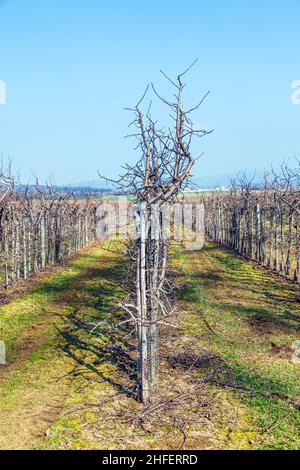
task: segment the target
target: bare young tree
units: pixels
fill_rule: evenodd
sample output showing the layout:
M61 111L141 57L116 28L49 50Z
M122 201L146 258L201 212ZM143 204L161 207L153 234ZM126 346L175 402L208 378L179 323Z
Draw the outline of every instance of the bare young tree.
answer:
M183 94L185 86L182 79L192 66L173 81L162 72L175 90L175 100L168 100L161 96L152 84L151 88L155 97L169 109L172 122L170 127L161 128L151 115L151 105L143 112L143 104L150 89L149 85L143 96L134 108L128 108L135 116L130 126L136 130L127 137L137 138L137 149L140 153L141 157L135 166L126 165L126 172L119 181L122 187L135 196L135 202L133 209L137 238L135 261L135 286L130 303L123 305L123 309L130 315L129 321L134 323L137 335L138 353L138 376L140 400L147 405L153 398L157 381L158 363L158 338L160 325L165 324L173 309L170 298L173 289L166 276L168 260L168 237L165 231L165 219L168 206L174 202L179 192L183 190L189 178L196 159L192 156L192 144L194 137L202 137L210 133L202 129L195 129L190 116L200 106L207 95L195 106L186 110L183 103Z

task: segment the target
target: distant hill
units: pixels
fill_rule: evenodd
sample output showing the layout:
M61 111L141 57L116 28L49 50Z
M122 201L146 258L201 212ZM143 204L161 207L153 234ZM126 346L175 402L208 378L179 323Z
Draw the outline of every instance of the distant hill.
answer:
M199 177L193 177L190 186L192 187L204 189L211 189L223 187L229 187L231 183L231 180L236 178L239 172L231 172L227 174L211 175ZM254 187L259 187L263 184L263 180L262 175L258 173L254 176L254 172L247 171L246 173L249 180L253 178L252 185Z
M92 180L75 183L67 185L56 186L56 192L63 193L70 191L78 195L83 195L87 193L99 194L106 193L117 193L116 189L111 185L100 179L98 180ZM227 174L212 175L197 177L193 177L188 185L188 188L194 190L200 189L205 190L219 188L228 188L232 179L236 177L237 173L232 172ZM257 174L252 183L252 186L258 188L262 186L262 179L261 175ZM31 192L35 192L35 186L30 184L27 188ZM253 177L254 172L248 172L249 178ZM45 185L44 189L47 189Z
M190 186L197 188L206 189L212 189L217 187L228 186L230 183L229 178L225 175L210 175L212 176L194 177L193 177L191 181Z
M99 179L100 180L92 180L70 184L69 187L72 188L90 188L94 189L99 190L103 192L111 191L113 186L103 180Z
M78 195L90 193L97 194L110 193L114 191L110 188L96 187L88 184L75 184L77 185L61 186L54 186L54 191L61 194L71 192ZM30 193L35 193L36 189L35 185L18 185L17 188L22 191L26 191ZM47 192L47 186L39 185L40 190Z
M190 181L189 187L196 188L207 188L207 189L224 186L228 186L229 182L229 178L225 175L218 175L216 176L210 176L196 177L192 178L191 183ZM107 191L111 190L108 182L105 190L106 183L99 179L100 180L95 180L80 182L75 184L71 184L70 187L73 191L73 188L89 188L94 190Z

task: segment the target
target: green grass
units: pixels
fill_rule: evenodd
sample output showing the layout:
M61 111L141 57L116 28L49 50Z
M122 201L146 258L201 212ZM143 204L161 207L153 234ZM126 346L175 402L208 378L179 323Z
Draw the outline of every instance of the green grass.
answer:
M119 281L123 275L124 266L119 263L117 255L105 251L99 247L75 260L66 268L62 268L61 272L43 280L41 284L28 293L0 308L0 339L6 343L8 366L0 369L0 448L33 448L40 440L40 433L48 427L48 414L57 416L66 398L82 381L82 376L87 373L95 378L104 373L98 369L100 362L99 357L100 351L109 341L109 336L104 327L99 327L94 335L90 335L91 325L109 317L115 303L122 293ZM24 423L24 429L20 429L19 423ZM41 419L37 421L35 417L40 415ZM69 428L69 420L64 425Z
M194 313L193 317L188 326L190 333L201 337L200 343L221 357L229 370L231 380L244 386L264 393L283 394L300 403L300 367L293 365L290 358L277 357L269 353L272 344L290 346L294 340L299 339L300 305L295 299L297 295L292 287L270 276L261 269L237 258L232 254L208 243L201 253L193 252L184 266L185 274L185 282L180 291L181 298ZM269 398L247 392L240 391L234 393L247 407L252 423L252 427L258 431L256 446L263 449L300 449L300 411L283 399ZM182 250L177 251L177 260L182 263L186 255ZM206 322L200 321L203 315Z
M136 400L127 396L127 387L131 386L128 364L130 344L112 325L117 322L120 314L116 304L125 296L121 283L127 268L118 256L96 247L90 253L80 257L59 273L46 279L30 292L0 308L0 338L7 343L9 367L0 371L0 448L71 449L133 448L136 444L136 430L114 417L113 427L106 409L102 412L98 406L100 398L114 396L111 412L138 407ZM244 414L237 427L230 434L229 448L273 449L300 449L300 412L285 399L271 398L241 390L224 388L224 381L265 393L283 394L300 403L300 367L292 364L290 358L271 354L272 345L285 346L300 338L300 307L298 291L290 285L270 276L262 269L242 260L212 244L206 244L201 252L192 252L184 265L184 275L180 279L179 293L183 309L188 311L184 321L184 335L189 335L192 342L196 341L199 354L202 350L213 352L220 357L222 368L217 374L217 383L209 385L208 392L219 397L220 405L224 404L224 415L219 417L218 428L226 441L230 431L232 412L227 407L240 407ZM158 448L154 436L138 436L140 448ZM175 253L178 265L185 260L186 252L177 248ZM124 440L118 441L115 435L115 428ZM94 324L98 326L91 335Z

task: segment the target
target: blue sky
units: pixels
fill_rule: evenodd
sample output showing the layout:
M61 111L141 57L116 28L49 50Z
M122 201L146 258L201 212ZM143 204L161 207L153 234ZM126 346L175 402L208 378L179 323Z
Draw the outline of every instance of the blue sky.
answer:
M300 0L205 0L171 0L144 2L133 0L113 0L106 2L99 0L0 0L0 80L5 81L7 90L7 105L0 105L0 150L6 158L11 157L23 180L28 182L34 173L42 180L51 177L58 183L69 183L97 179L97 169L110 176L118 174L122 163L134 161L138 157L133 149L133 142L124 139L130 117L122 108L134 104L148 82L154 81L164 94L169 92L168 86L160 75L160 68L173 77L198 57L199 61L189 75L186 96L187 104L193 103L210 88L211 94L194 118L195 122L209 129L215 128L214 134L197 143L196 153L206 152L193 172L197 176L236 172L240 169L260 168L271 163L276 165L284 159L300 154L300 105L291 104L292 82L300 78L299 50L300 46ZM163 111L159 108L157 117L163 121Z

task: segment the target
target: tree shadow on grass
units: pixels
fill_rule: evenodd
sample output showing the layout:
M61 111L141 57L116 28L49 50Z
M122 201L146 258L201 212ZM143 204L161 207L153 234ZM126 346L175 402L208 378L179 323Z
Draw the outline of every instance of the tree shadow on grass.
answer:
M257 305L249 306L239 306L232 304L234 305L225 305L229 310L242 316L243 318L251 328L259 333L266 334L272 334L279 330L288 333L292 331L299 332L300 330L300 315L297 315L286 309L280 309L276 310L261 307L257 307Z
M131 343L122 337L122 332L117 332L106 322L99 326L95 332L92 332L92 328L90 324L82 320L82 313L74 312L68 319L68 324L66 328L60 332L64 340L63 350L75 363L72 372L75 376L83 375L87 380L97 378L103 380L111 385L118 391L132 397L135 394L137 386L137 380L136 361L133 356L134 349Z
M195 303L200 307L208 307L217 311L225 310L237 315L245 321L249 327L257 332L268 335L280 330L285 332L300 331L300 312L298 306L293 297L293 292L291 288L291 302L289 298L283 299L280 295L280 286L279 282L269 278L257 279L245 272L243 282L233 275L225 278L217 272L200 272L202 271L186 275L183 282L178 291L178 295L180 299L190 303ZM229 285L234 282L231 288L231 295L220 299L220 295L213 298L213 289L219 289L219 294L224 284ZM205 293L206 289L212 292L209 299L206 298ZM242 291L246 294L239 299L239 292ZM208 247L211 252L216 248ZM224 262L227 260L226 255L224 255ZM256 295L253 297L254 288ZM246 295L248 291L251 295Z
M73 295L75 291L67 291L61 292L61 300L68 310L67 314L57 314L64 319L64 326L59 332L63 340L61 347L65 354L70 357L74 364L72 375L80 375L89 381L101 380L111 385L119 392L131 397L137 397L137 373L135 353L135 349L130 339L129 332L125 327L116 327L124 319L122 311L116 306L124 294L121 286L121 282L125 275L124 266L119 262L111 265L97 268L89 267L83 275L78 277L72 288L81 295Z

